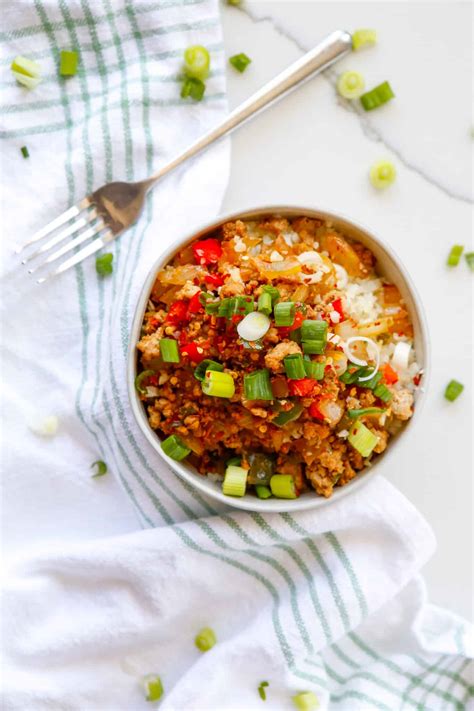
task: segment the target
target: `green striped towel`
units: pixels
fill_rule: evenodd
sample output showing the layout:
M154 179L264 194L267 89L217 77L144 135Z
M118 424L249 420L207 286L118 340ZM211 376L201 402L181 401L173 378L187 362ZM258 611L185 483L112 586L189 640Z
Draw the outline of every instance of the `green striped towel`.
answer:
M258 515L219 509L175 476L152 452L133 422L126 395L125 370L130 321L139 289L152 262L171 240L218 212L228 170L227 146L222 144L170 178L152 194L141 222L114 245L114 274L106 281L96 276L93 259L39 290L19 275L15 262L7 259L4 281L5 321L9 339L6 378L7 436L10 443L9 468L32 485L34 498L60 487L66 470L85 471L93 459L103 458L118 478L149 531L77 545L42 546L14 566L4 596L4 709L116 711L149 707L136 681L143 673L160 673L165 687L162 710L290 709L292 693L314 690L323 710L460 710L469 706L472 643L464 620L428 604L418 572L435 548L431 530L409 503L382 477L318 513ZM222 40L216 0L98 1L32 0L4 6L1 39L2 132L5 163L6 231L12 246L95 187L110 179L141 177L162 165L226 111ZM183 48L198 41L211 49L213 70L201 105L181 101L178 78ZM22 412L32 405L58 414L62 426L57 437L47 445L24 431ZM7 67L17 53L39 60L44 70L44 82L32 93L15 85ZM57 61L60 49L80 50L80 72L72 79L58 80ZM211 625L219 643L204 656L191 643L198 628ZM262 679L269 681L265 708L256 690ZM31 158L23 162L20 146L27 145Z

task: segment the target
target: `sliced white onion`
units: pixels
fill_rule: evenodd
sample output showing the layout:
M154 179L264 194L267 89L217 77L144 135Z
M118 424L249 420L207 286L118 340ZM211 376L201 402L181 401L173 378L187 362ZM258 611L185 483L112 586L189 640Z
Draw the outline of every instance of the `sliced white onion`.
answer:
M30 429L36 434L43 436L51 437L56 434L59 426L59 420L57 416L53 415L50 415L45 418L34 418L30 420L28 424Z
M353 354L350 347L351 343L358 342L364 342L374 350L376 363L373 370L369 375L359 379L359 382L370 380L378 370L380 365L380 351L375 341L367 337L360 336L356 336L348 339L343 345L343 349L348 359L353 363L360 366L367 366L368 364L367 360L359 358Z
M159 395L159 390L157 387L153 386L149 386L147 387L146 388L146 396L147 398L158 397Z
M348 275L345 269L340 265L335 263L334 266L336 274L336 285L338 289L343 289L347 286L348 282Z
M270 255L270 261L273 262L280 262L284 260L283 256L276 250L273 250Z
M409 343L400 341L396 344L392 358L392 364L395 369L400 372L404 370L408 367L409 359L411 351L411 346Z
M262 313L258 312L251 312L244 317L237 326L237 330L240 337L245 340L250 342L257 341L265 335L270 327L271 323L269 317Z

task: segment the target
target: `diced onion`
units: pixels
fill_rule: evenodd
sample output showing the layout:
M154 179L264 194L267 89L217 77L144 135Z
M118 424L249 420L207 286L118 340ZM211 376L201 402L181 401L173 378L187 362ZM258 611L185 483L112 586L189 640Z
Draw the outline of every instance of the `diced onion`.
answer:
M353 363L360 366L367 366L368 364L367 360L359 358L353 354L350 347L352 343L359 342L365 342L374 349L376 363L373 370L369 375L359 379L359 382L370 380L374 374L374 373L378 371L380 364L380 351L375 341L369 338L361 336L356 336L348 339L343 345L343 349L348 359Z
M396 344L392 358L392 365L396 370L400 372L405 370L408 366L411 349L411 345L409 343L400 341Z
M240 337L246 341L251 341L249 342L257 341L263 337L270 328L271 322L269 318L266 314L259 312L251 312L244 317L237 326L237 330Z

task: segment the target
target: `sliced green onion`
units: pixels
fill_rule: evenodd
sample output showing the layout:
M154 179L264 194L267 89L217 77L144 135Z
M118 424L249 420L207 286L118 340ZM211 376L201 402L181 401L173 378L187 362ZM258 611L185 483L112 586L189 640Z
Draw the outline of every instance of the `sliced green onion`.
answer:
M96 471L92 478L97 478L106 474L108 469L106 464L105 462L101 460L96 460L98 461L93 462L91 466L91 469L95 467Z
M29 158L29 152L27 147L25 146L24 146L20 148L22 154L25 159Z
M352 409L347 410L347 414L351 419L356 419L365 415L382 414L386 411L384 409L375 407L368 407L370 408Z
M241 4L242 0L227 0L227 4L233 6L238 6Z
M161 338L159 342L160 352L162 360L167 363L180 363L180 358L177 340L170 338Z
M207 370L218 371L220 372L224 370L224 365L210 359L205 359L197 365L194 371L194 377L200 381L204 380L205 374Z
M464 389L464 385L457 381L453 379L448 384L445 389L444 396L447 400L452 402L457 399Z
M375 388L373 388L374 395L380 399L384 402L390 402L393 396L389 389L383 383L379 383Z
M338 78L336 86L338 92L343 98L350 99L357 99L362 95L365 87L365 81L362 75L356 71L345 71Z
M200 79L193 77L187 77L184 82L181 91L181 98L185 98L189 97L197 101L201 101L204 95L205 91L205 85Z
M270 487L273 495L278 498L289 499L293 499L297 498L297 494L293 477L290 475L273 475L270 481Z
M302 322L301 327L301 333L303 341L322 340L326 341L327 337L328 325L326 321L322 320L309 320L307 319Z
M250 466L248 473L248 483L252 485L268 485L272 476L273 476L275 467L274 460L267 455L262 453L252 453L247 456Z
M235 384L231 375L227 373L207 369L204 379L201 384L203 394L216 397L230 398L235 394Z
M233 300L228 297L220 301L218 306L217 315L220 317L230 318L231 313L233 309Z
M262 292L258 298L257 309L260 312L268 316L271 314L272 308L272 299L271 295L267 292Z
M240 53L229 58L229 62L235 69L241 73L243 73L252 60L244 53Z
M377 35L376 30L370 29L357 29L352 34L352 47L355 52L365 47L369 47L374 46L377 42Z
M289 335L289 339L299 344L301 343L301 329L299 328L291 331L290 331Z
M211 628L207 627L199 631L195 638L195 644L198 649L203 652L209 651L216 643L218 641L214 632Z
M259 341L268 331L271 325L269 317L263 313L256 311L257 312L248 313L237 326L237 332L241 338L248 342L252 342Z
M161 447L165 454L176 461L180 461L190 454L191 451L177 435L171 435L167 438L161 442Z
M361 104L366 111L369 111L375 109L391 100L395 96L388 81L385 81L360 97Z
M266 499L271 497L272 495L271 489L267 486L263 485L256 485L255 488L256 494L258 498L262 499ZM265 700L263 696L260 694L263 699Z
M348 437L348 442L365 458L370 455L377 444L378 440L377 436L366 427L361 421L357 420L353 426Z
M159 676L153 674L149 674L142 679L142 684L144 688L146 695L146 700L152 702L156 702L163 696L164 690L161 680Z
M270 294L272 300L272 304L276 304L274 303L280 298L280 294L279 290L275 287L271 285L264 285L262 288L264 293L266 293Z
M373 186L377 189L384 189L391 185L396 180L396 168L392 162L385 160L381 160L374 163L371 167L369 173L370 180Z
M292 697L293 702L298 711L316 711L319 707L319 701L316 695L312 692L302 692Z
M215 301L211 300L207 300L205 304L205 310L206 314L213 315L218 315L218 313L219 307L221 302L219 300Z
M252 298L247 296L238 296L231 299L232 310L231 315L246 315L254 312L254 303Z
M319 355L324 353L326 342L325 340L320 339L318 340L310 340L302 342L303 352L308 355Z
M259 684L258 691L259 695L261 699L265 701L266 700L266 696L265 687L269 687L269 683L267 681L263 681ZM259 497L262 498L269 498L265 496L266 497ZM269 495L271 496L271 491Z
M296 403L293 408L288 411L282 411L272 420L272 424L281 427L285 425L289 422L297 420L302 413L304 409L303 405L299 403Z
M78 53L75 51L61 51L60 56L60 65L59 72L61 76L72 76L77 73L78 57Z
M289 379L301 379L306 376L306 372L304 364L302 355L299 353L295 354L291 354L285 357L283 361L285 369L286 374Z
M222 490L225 495L241 497L245 495L248 471L242 467L230 465L226 468L225 477L222 486Z
M245 398L248 400L273 400L274 398L270 382L270 375L268 369L262 369L249 374L244 374L244 388Z
M113 253L106 253L101 255L96 258L96 270L99 275L102 276L110 275L113 271Z
M374 372L373 376L367 380L361 380L359 379L365 377L370 374L371 370L374 371L374 369L369 366L364 368L363 372L360 372L356 381L356 384L362 387L374 390L374 391L382 378L382 374L378 371Z
M142 395L146 395L146 389L142 385L145 380L154 375L155 375L155 371L151 370L144 370L136 377L134 382L136 390Z
M39 64L23 56L18 56L12 61L11 68L12 72L17 82L30 89L35 88L41 80L41 69Z
M288 327L293 325L295 317L296 310L296 306L294 302L289 301L285 302L280 302L274 305L274 313L275 325L278 327Z
M313 361L305 358L304 363L305 372L307 377L319 380L323 379L325 370L325 363L321 362Z
M233 457L226 461L226 466L240 466L241 464L242 458L239 456L235 456L237 457Z
M208 77L210 65L210 54L206 48L200 45L196 45L190 47L185 50L184 54L185 72L188 77L193 77L202 80Z
M463 245L454 245L451 249L447 261L447 266L458 266L459 262L464 249Z
M465 254L465 258L468 265L471 270L474 270L474 252L470 252Z

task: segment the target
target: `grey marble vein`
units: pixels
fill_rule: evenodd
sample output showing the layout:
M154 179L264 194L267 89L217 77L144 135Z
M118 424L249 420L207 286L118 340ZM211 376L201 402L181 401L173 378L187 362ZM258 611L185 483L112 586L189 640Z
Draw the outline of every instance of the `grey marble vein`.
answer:
M380 143L385 149L393 154L405 168L411 171L426 182L436 188L446 196L454 200L468 204L474 204L474 199L467 195L452 190L427 173L420 167L406 157L392 142L385 138L382 134L371 122L367 114L354 103L343 99L337 95L339 105L357 118L364 136L373 142ZM270 15L258 15L244 4L237 7L236 9L247 16L254 23L269 23L278 34L292 43L301 53L306 53L309 49L300 42L298 38ZM321 74L335 88L337 76L335 70L330 68Z

